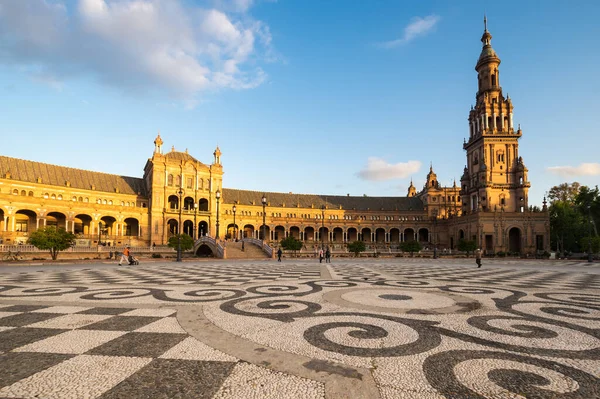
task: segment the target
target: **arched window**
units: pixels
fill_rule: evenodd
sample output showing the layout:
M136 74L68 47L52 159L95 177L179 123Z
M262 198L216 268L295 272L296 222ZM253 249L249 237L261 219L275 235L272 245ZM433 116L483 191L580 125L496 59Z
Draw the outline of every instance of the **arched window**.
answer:
M77 201L77 197L75 196L73 196L72 199L72 201L76 202Z
M178 187L182 186L181 185L182 180L181 175L178 175L176 179L176 186Z
M79 197L78 200L79 202L83 202L83 197Z
M171 174L168 175L167 184L169 186L173 186L173 175Z
M84 200L84 202L89 203L89 199L87 196Z
M56 199L56 195L54 194L52 194L51 197L51 199L55 200Z
M62 200L63 198L63 197L60 193L57 198L58 200Z
M18 195L19 193L20 192L16 189L13 190L13 195Z
M29 191L28 196L33 197L34 195L33 191Z
M109 205L113 205L113 201L111 199L108 203Z
M26 196L27 194L25 190L22 190L21 192L21 196Z
M492 86L496 86L497 84L496 74L495 73L491 75L491 82Z

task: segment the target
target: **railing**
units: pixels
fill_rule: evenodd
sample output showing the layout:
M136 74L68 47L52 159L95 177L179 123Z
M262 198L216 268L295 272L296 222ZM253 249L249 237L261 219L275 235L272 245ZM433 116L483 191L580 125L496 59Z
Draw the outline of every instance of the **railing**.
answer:
M259 239L253 238L244 238L243 241L248 242L257 246L263 250L269 257L273 257L273 248L270 246L264 241Z
M212 244L216 250L216 254L215 254L217 258L223 258L224 256L224 247L212 237L208 236L203 236L198 239L199 242Z

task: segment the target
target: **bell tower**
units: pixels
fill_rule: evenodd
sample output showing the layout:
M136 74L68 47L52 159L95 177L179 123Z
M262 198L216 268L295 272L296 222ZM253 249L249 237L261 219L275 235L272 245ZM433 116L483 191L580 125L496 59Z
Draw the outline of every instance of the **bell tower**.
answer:
M500 81L499 65L501 61L491 45L492 36L487 28L487 18L484 17L484 32L481 38L483 47L475 68L478 79L478 90L476 94L476 105L471 107L469 115L469 140L464 142L463 147L467 154L467 163L461 181L461 192L463 199L463 213L483 211L503 210L509 212L522 212L528 208L528 190L530 186L527 177L527 170L518 151L518 139L523 135L520 126L515 131L513 123L513 105L509 96L504 97Z

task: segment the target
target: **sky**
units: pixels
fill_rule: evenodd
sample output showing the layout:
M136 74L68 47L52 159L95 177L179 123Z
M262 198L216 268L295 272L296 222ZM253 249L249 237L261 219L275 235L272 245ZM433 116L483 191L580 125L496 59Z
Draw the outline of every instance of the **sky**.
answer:
M146 160L151 157L158 131L164 141L164 151L186 151L203 163L212 164L215 147L220 146L225 188L332 195L405 196L411 179L420 190L431 165L442 185L458 184L467 158L461 144L468 135L468 114L478 86L475 65L482 47L483 17L486 13L492 44L501 60L499 82L514 104L514 124L521 124L520 154L529 170L529 204L540 205L544 195L553 185L576 181L592 187L600 183L599 81L600 2L596 1L447 1L223 0L0 0L0 155L127 176L142 177Z

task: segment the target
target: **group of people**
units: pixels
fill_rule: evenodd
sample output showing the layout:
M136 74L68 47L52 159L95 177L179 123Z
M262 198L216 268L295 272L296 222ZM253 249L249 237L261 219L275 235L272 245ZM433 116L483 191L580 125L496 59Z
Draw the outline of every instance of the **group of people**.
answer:
M323 259L325 259L326 263L331 263L331 251L329 247L328 245L326 249L324 252L322 247L318 251L319 262L322 263ZM279 248L277 252L277 261L281 263L281 259L283 252L281 248Z

